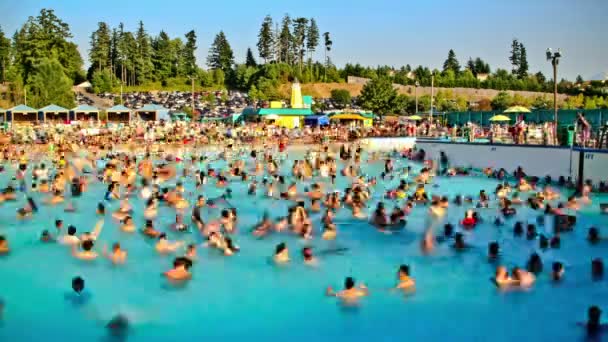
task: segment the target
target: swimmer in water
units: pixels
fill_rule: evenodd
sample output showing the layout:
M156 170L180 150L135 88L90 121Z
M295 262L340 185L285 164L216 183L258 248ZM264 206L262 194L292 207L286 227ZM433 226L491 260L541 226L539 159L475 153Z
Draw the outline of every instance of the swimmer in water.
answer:
M536 278L533 273L523 270L517 267L515 267L514 269L513 267L511 274L512 278L517 285L521 287L527 288L532 286L535 282Z
M122 249L120 243L113 243L112 250L109 254L107 251L107 246L104 246L103 252L103 256L107 258L115 264L124 264L126 260L127 256L127 251Z
M0 255L5 255L9 253L10 252L10 248L8 242L8 241L4 236L0 235Z
M158 240L155 246L156 251L161 254L167 254L175 252L177 249L184 245L184 242L180 241L175 242L171 243L167 238L166 234L164 233L160 233L158 237Z
M516 284L516 281L510 277L506 268L507 267L501 266L496 267L496 271L495 275L493 279L495 283L498 287L505 287L510 286Z
M415 281L414 279L410 277L410 267L407 265L403 264L402 266L401 264L397 273L398 283L396 287L398 289L409 290L413 290L415 287Z
M94 241L92 240L86 240L81 243L82 250L78 250L76 246L77 245L72 245L72 254L75 258L86 261L90 261L95 260L98 256L98 254L92 250L94 246Z
M334 296L342 299L347 301L351 301L356 300L362 297L369 295L369 291L364 284L360 284L359 286L355 286L355 282L354 278L350 277L346 277L344 284L344 290L336 292L330 286L326 290L326 296Z
M282 242L282 243L278 244L275 249L275 253L273 258L276 264L277 263L282 264L286 263L290 261L288 248L287 248L286 244Z
M317 258L313 255L313 252L311 247L304 247L302 250L302 256L305 264L309 266L315 266L319 263L318 262Z
M587 333L588 337L595 337L604 332L608 329L608 324L604 323L601 323L601 318L602 310L597 306L591 306L588 310L588 319L586 323L579 323L579 325L585 326Z
M174 259L174 260L172 269L164 273L165 277L171 280L183 281L191 279L193 275L189 271L189 269L192 265L192 261L187 258L183 257L178 257Z
M133 222L133 220L131 216L127 215L128 216L125 216L120 227L120 230L124 232L131 233L135 232L136 230L136 228Z

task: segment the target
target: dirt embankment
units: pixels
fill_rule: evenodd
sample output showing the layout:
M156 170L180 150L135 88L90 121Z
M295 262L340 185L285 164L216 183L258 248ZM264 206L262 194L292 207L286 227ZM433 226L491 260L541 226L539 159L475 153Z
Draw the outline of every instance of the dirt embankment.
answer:
M349 76L349 83L310 83L301 85L303 95L310 95L316 98L330 98L332 89L345 89L349 91L352 96L358 96L367 80L362 78L351 79ZM470 101L477 101L484 98L491 99L501 91L490 89L460 88L447 88L435 87L434 91L436 95L438 91L451 91L455 97L461 96ZM418 96L431 95L431 87L420 87L408 86L393 84L399 93L413 97L417 91ZM511 95L517 94L525 98L529 98L533 99L539 96L549 99L553 99L553 94L549 93L526 91L510 91L505 91ZM289 99L292 84L282 84L279 90L282 96ZM558 102L565 100L568 96L564 94L558 94Z

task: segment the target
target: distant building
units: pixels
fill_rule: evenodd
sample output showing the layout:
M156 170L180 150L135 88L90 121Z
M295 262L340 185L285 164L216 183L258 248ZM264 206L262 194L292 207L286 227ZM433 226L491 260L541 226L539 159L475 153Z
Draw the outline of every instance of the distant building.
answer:
M480 81L482 81L482 82L487 80L489 76L489 74L487 73L481 73L477 74L476 78Z

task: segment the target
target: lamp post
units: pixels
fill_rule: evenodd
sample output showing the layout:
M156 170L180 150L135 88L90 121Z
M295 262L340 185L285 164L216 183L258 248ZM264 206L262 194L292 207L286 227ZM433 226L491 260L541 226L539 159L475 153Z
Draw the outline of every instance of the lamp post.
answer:
M433 119L433 111L434 93L434 73L432 73L431 76L431 90L430 109L430 122L432 125Z
M546 55L547 61L551 61L553 69L554 91L554 141L557 145L557 138L558 118L557 95L557 67L559 63L559 60L562 56L560 49L555 52L553 52L551 48L547 48Z
M415 114L418 114L418 102L417 87L420 85L418 81L416 79L415 84Z
M191 81L191 85L192 89L191 94L191 101L192 115L194 116L195 107L195 103L194 86L194 80L197 78L193 76L188 76L188 80L189 78Z

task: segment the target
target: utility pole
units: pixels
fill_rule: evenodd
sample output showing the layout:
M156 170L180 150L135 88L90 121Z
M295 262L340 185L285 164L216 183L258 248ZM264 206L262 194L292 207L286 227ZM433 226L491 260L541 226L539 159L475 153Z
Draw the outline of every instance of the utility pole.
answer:
M557 135L558 131L558 117L557 96L557 90L558 92L557 83L557 65L559 64L559 60L562 56L560 48L556 52L552 52L552 48L548 48L546 52L546 56L547 60L551 62L553 69L554 91L554 142L556 146L558 143Z
M418 81L416 81L415 84L415 114L418 114L418 102L417 87L420 85Z
M432 73L431 76L431 93L430 112L430 122L432 125L433 119L433 112L434 94L434 73Z
M191 81L191 103L192 115L194 118L195 110L195 103L194 84L194 80L197 78L193 76L188 76L188 77Z

